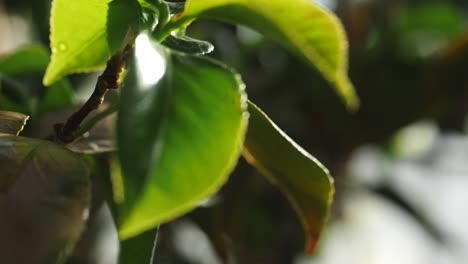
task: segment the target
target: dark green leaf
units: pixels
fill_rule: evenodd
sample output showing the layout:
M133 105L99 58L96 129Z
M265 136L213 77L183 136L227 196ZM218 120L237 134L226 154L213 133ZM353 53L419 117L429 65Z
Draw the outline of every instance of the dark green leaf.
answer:
M28 88L24 85L12 77L0 74L0 110L18 112L30 114L32 113L34 108L32 104L33 96Z
M47 50L41 45L30 45L19 49L4 57L0 58L0 110L26 113L30 114L34 111L29 103L30 103L32 96L31 92L17 80L25 75L30 74L43 73L45 70L49 61L49 55Z
M139 3L144 7L153 9L154 11L158 13L161 12L160 9L169 9L168 4L166 1L162 0L138 0Z
M181 24L188 23L192 20L198 18L216 19L230 23L246 25L275 40L313 65L331 82L350 108L356 108L359 103L352 84L347 76L348 58L348 45L343 27L340 22L333 13L325 9L313 1L305 0L286 1L282 0L257 0L253 1L241 0L187 0L183 15L174 17L173 22Z
M397 17L396 28L399 43L402 55L408 58L423 58L433 55L447 45L451 40L465 31L465 20L463 12L452 5L448 3L429 3L427 4L406 9L399 13Z
M183 12L185 6L185 2L168 2L167 4L169 8L171 15L177 15Z
M126 42L131 40L130 37L135 37L138 32L140 26L139 23L141 16L141 10L139 5L136 0L112 0L109 4L107 16L107 41L110 49L111 55L116 51L124 48L127 43Z
M3 263L55 263L63 261L70 252L85 226L90 200L89 170L81 157L60 146L50 142L2 134L0 138L0 211L2 215L0 219L0 257ZM27 249L27 253L23 250L10 250L14 248Z
M0 94L0 110L18 112L23 112L27 113L29 109L26 107L25 106L13 101L1 94L1 91Z
M122 90L121 105L118 118L118 143L119 157L123 172L124 194L119 223L121 238L128 238L181 215L191 210L201 201L217 191L226 180L238 157L246 126L245 99L242 84L233 72L209 60L192 56L168 55L167 68L163 77L164 65L157 64L162 60L156 44L151 43L147 36L142 35L137 38L134 59L129 65L128 73ZM161 81L156 77L162 76Z
M20 95L19 96L24 102L31 99L32 94L21 86L17 80L16 76L35 73L44 73L49 62L49 53L42 45L32 45L20 49L8 56L4 60L0 60L0 73L3 74L2 79L8 84L13 87L9 89L17 89L13 92ZM74 105L75 103L74 93L70 83L65 79L55 83L45 90L45 94L38 105L32 109L34 113L43 114L47 112ZM0 109L5 109L12 110L11 108L26 110L27 108L21 106L9 99L0 93L0 102L4 102L0 105Z
M154 28L152 25L149 29L152 30L156 27L160 27L166 24L168 21L170 17L169 8L165 0L139 0L140 3L143 8L147 10L151 10L153 14L150 13L146 16L149 17L153 16L157 18L157 23L155 23ZM144 29L148 30L148 28Z
M212 52L214 47L210 42L195 39L185 36L177 36L169 35L162 43L163 45L177 51L184 53L195 55L201 55Z
M43 46L39 45L32 45L21 48L10 54L0 58L0 73L7 75L13 75L33 73L39 73L43 72L46 68L49 62L49 55L47 50Z
M250 117L248 130L244 145L244 156L246 160L262 172L271 182L279 187L285 194L299 215L305 229L307 238L307 251L310 253L314 250L319 239L320 234L326 221L329 213L334 191L333 181L327 169L317 160L298 145L282 131L255 105L249 102L249 109Z
M136 263L143 264L150 264L157 263L153 260L154 256L154 252L156 248L157 239L158 233L158 228L156 228L145 232L139 235L123 241L121 241L120 248L119 260L119 264L132 264Z
M19 133L23 130L24 126L29 118L29 116L20 113L12 112L0 111L0 133L10 134L15 135L19 135Z
M152 31L156 27L158 22L157 20L158 16L156 12L153 9L145 7L142 7L142 25L146 30L150 30Z

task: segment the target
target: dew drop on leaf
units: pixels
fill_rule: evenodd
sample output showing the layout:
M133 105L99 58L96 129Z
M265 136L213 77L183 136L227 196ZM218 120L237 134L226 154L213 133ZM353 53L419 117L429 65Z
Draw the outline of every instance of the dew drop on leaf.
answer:
M61 52L65 52L68 48L68 47L64 42L60 42L58 45L58 50Z

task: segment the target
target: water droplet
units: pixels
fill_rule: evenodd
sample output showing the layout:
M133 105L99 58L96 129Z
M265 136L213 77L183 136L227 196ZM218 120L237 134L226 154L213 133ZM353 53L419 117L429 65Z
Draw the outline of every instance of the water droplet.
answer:
M58 50L62 52L65 52L68 48L68 47L64 42L60 42L58 45Z

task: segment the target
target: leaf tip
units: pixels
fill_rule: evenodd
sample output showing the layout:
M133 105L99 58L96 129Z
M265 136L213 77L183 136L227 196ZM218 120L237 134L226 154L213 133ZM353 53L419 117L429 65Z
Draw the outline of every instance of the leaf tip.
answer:
M336 81L335 82L335 86L338 92L338 93L342 98L346 105L347 109L351 112L355 112L359 109L360 103L359 97L358 96L353 85L346 75L341 75L343 76L338 77Z
M348 100L346 107L347 107L347 110L353 113L357 112L359 110L360 106L360 100L356 97L351 100Z
M52 85L57 79L56 74L52 74L50 69L51 69L50 63L49 65L44 76L42 81L44 86L47 86L45 87Z
M306 252L308 255L312 255L315 251L317 248L319 241L319 237L317 234L311 233L309 232L307 235L306 248Z
M118 232L118 236L120 240L125 240L131 238L133 234L130 232L125 228L126 229L122 228L119 228Z

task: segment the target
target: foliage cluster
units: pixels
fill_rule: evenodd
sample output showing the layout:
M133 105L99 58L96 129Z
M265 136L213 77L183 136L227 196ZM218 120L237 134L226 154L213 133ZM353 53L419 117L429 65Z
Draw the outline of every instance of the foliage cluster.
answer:
M1 193L7 207L15 207L26 214L43 222L66 222L66 230L56 230L56 242L30 256L42 261L63 262L67 257L85 225L91 197L89 176L103 169L109 171L109 179L98 179L107 196L106 200L111 209L121 242L120 263L134 263L131 254L142 237L156 234L159 225L185 214L216 192L226 180L241 154L266 177L283 191L300 217L306 233L308 252L314 250L328 215L334 189L328 170L284 133L252 102L248 101L244 85L239 74L221 62L204 56L213 50L213 44L185 36L186 28L196 19L211 19L249 27L274 40L317 69L336 89L351 109L356 109L358 101L347 75L347 43L342 26L332 13L310 1L298 0L287 3L280 1L213 0L207 1L190 0L183 3L172 3L159 0L95 0L79 1L53 0L50 23L51 57L42 46L28 46L0 59L1 80L7 84L0 94L0 137ZM78 108L65 122L54 125L54 133L42 139L19 136L29 116L36 118L52 111L75 105L74 90L65 76L74 73L95 71L104 67L104 71L97 80L94 92L86 103ZM44 92L34 95L21 81L23 75L43 75ZM30 211L32 204L43 200L50 201L45 204L55 215ZM93 156L109 152L109 166L104 168ZM147 243L146 263L150 262L153 243ZM1 259L22 259L16 252L10 252ZM33 193L28 183L39 181ZM98 113L88 115L101 106ZM109 98L103 106L106 93ZM45 234L37 234L38 239Z

